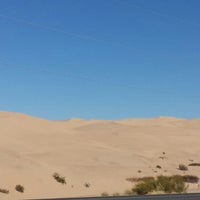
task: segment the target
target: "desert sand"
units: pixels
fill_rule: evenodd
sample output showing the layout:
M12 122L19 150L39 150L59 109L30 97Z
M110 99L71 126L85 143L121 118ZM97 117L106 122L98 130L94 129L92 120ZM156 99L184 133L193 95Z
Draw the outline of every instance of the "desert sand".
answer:
M100 196L102 192L107 192L111 194L118 192L122 194L126 190L131 188L134 184L126 180L126 178L135 177L182 174L196 175L200 177L200 167L189 167L188 171L184 172L177 169L179 164L183 164L187 165L192 162L200 162L200 119L193 119L189 120L170 117L157 117L149 119L126 119L113 121L109 120L92 120L72 119L57 121L50 121L18 113L4 112L0 112L0 132L1 136L0 145L0 188L10 190L9 194L4 194L0 193L0 199L14 199L58 197ZM55 181L52 176L55 171L66 178L67 185L63 185ZM17 183L23 185L25 189L24 193L20 193L14 190ZM196 185L189 185L188 192L198 192ZM84 183L89 183L91 187L85 187ZM162 169L157 169L155 165L160 165Z

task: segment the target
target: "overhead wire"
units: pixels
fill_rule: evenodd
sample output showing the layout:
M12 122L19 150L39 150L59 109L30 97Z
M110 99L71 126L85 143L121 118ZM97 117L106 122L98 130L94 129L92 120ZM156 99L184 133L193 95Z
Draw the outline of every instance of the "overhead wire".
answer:
M114 0L114 2L117 2L121 4L122 5L126 5L130 7L134 7L144 11L145 12L151 13L151 14L159 16L163 18L169 18L188 25L192 25L198 27L200 27L200 23L190 20L186 19L183 19L180 17L172 15L169 15L160 11L158 11L158 10L147 7L137 4L132 1L131 2L130 4L129 2L125 0L121 1L123 0Z
M50 31L61 33L70 37L75 37L80 39L97 41L98 42L108 42L94 37L88 36L84 36L80 34L72 33L61 29L48 26L35 23L28 20L20 19L15 17L11 17L0 13L0 17L6 19L25 24L33 26ZM103 82L86 76L81 75L59 72L57 72L42 68L37 68L21 66L14 65L12 64L13 65L15 69L22 70L33 70L39 72L53 75L60 76L67 78L72 78L90 81L95 82ZM151 88L140 87L128 84L120 83L104 80L104 82L107 81L110 86L120 87L124 87L137 90L147 90L152 92L167 93L174 93L176 96L177 94L178 93L167 90ZM149 12L153 14L159 15L163 17L168 17L172 18L172 16L169 16L165 14L163 14L153 9L143 7L134 3L128 4L129 3L123 1L124 4L128 5L131 5L137 8L143 9L144 11ZM0 67L6 66L9 67L9 63L2 62L2 58L0 63L4 65ZM115 43L115 45L124 46L122 43ZM185 22L184 20L180 20L179 18L175 18L181 22ZM118 0L113 0L121 3L122 1ZM194 26L197 23L193 23Z
M176 92L172 90L168 90L155 88L149 87L143 87L131 84L124 83L101 78L101 80L94 78L77 74L62 72L55 71L43 68L37 68L11 64L7 62L3 62L1 58L0 60L0 66L1 68L4 67L17 70L26 71L33 71L41 73L52 76L56 76L65 78L69 79L81 80L98 84L103 85L107 87L122 88L131 89L131 93L133 93L135 94L142 91L149 92L149 93L170 94L177 97L188 97L188 95L186 94L181 94ZM198 95L189 95L189 97L195 98L199 98L200 96Z
M110 46L114 46L116 49L116 47L121 48L127 47L128 44L126 44L122 42L118 41L119 42L111 42L110 40L108 44L108 41L104 39L100 39L95 37L81 34L76 33L63 30L64 29L57 28L50 26L45 25L36 23L29 20L27 20L20 18L10 16L0 13L0 18L3 18L8 20L13 21L17 23L22 23L31 26L39 28L45 30L53 32L55 32L63 34L66 36L80 39L85 40L89 40L95 42L97 42L101 44L106 44ZM138 50L132 46L128 49Z

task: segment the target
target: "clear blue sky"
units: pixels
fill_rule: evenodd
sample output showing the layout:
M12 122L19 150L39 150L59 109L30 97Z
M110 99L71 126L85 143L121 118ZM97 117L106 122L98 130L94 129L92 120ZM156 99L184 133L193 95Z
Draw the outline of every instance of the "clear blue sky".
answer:
M113 119L137 117L172 116L186 118L193 118L200 117L200 0L194 0L56 0L0 0L0 110L20 112L48 119L63 119L72 117L104 119Z

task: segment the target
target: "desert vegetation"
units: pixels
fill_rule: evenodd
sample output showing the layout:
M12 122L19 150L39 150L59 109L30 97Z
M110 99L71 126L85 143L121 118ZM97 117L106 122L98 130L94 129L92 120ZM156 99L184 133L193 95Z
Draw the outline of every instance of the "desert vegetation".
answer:
M199 181L199 177L192 175L186 175L182 176L184 181L184 182L191 183L198 183Z
M24 193L24 187L21 185L16 185L15 190L21 193Z
M187 166L200 166L200 163L191 163Z
M65 177L63 177L59 174L58 173L54 173L53 176L53 177L57 182L62 184L66 184L66 182Z
M125 190L124 194L125 196L129 196L133 195L133 191L131 190Z
M160 165L156 165L156 168L161 169L162 167Z
M162 176L157 176L157 178L151 177L144 177L137 180L138 183L132 189L129 193L128 195L139 194L137 195L142 195L154 192L159 191L166 193L173 193L171 192L180 193L186 192L186 188L185 183L187 178L184 179L184 177L179 175L169 176L164 176L160 175Z
M90 183L86 183L83 185L87 188L88 188L92 185Z
M108 197L110 195L106 192L104 192L100 194L102 195L100 196L104 197Z
M187 171L188 169L188 167L187 166L183 164L179 164L179 165L178 169L183 171Z
M0 193L9 194L9 190L0 188Z
M120 196L120 193L116 193L118 192L112 194L114 195L111 196Z
M136 184L135 185L132 189L128 190L127 190L122 194L126 196L137 195L142 195L149 194L154 192L171 193L182 193L186 192L187 188L186 183L197 183L199 182L199 178L197 176L191 175L177 175L167 176L159 175L161 176L154 177L150 176L137 178L136 177L128 178L126 180ZM120 193L115 193L118 194Z

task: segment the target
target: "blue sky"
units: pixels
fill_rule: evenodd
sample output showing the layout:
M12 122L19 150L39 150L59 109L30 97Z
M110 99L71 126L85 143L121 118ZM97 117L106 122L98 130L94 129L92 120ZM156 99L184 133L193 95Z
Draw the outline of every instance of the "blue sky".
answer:
M100 119L115 119L137 117L172 116L184 118L193 118L200 117L200 15L199 10L200 0L83 0L29 0L0 0L0 110L24 113L48 119L62 119L76 117L87 119L93 118Z

